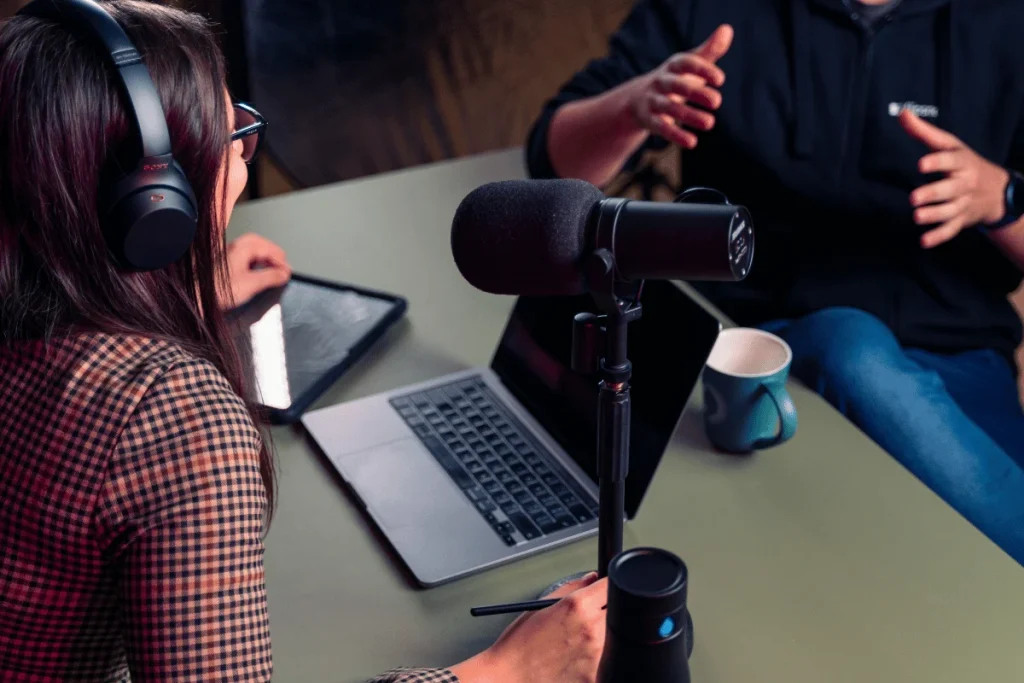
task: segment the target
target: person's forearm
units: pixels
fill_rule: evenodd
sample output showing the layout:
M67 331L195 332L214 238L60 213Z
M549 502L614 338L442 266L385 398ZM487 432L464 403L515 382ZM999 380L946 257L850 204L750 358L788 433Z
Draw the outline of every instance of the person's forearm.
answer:
M641 76L600 95L566 104L557 110L549 127L547 145L552 166L560 177L582 179L600 187L610 182L620 171L628 159L646 140L649 133L638 124L631 109L632 92L643 85L638 81L646 77Z
M991 241L1004 252L1007 257L1024 272L1024 218L1011 225L999 230L988 233Z

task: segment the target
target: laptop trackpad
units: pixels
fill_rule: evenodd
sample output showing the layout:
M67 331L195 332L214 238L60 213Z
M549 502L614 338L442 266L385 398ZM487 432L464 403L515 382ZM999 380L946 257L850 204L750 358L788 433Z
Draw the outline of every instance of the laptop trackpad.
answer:
M345 478L352 484L379 524L386 529L396 530L411 526L421 527L443 524L446 517L458 518L464 524L469 505L461 491L427 452L418 440L410 438L392 442L370 450L342 457L339 464Z

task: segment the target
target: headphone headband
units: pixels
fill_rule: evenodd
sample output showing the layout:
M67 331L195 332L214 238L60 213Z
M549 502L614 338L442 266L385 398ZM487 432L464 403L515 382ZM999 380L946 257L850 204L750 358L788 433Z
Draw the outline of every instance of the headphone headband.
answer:
M34 0L18 11L18 15L31 16L51 21L80 32L101 46L106 56L114 66L120 83L125 92L124 103L133 122L140 141L143 160L171 154L171 142L160 98L148 70L131 40L113 17L94 0Z

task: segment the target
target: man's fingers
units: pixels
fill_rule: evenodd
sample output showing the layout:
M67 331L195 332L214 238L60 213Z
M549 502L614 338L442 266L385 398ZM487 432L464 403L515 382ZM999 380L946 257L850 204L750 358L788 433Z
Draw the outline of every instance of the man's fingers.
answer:
M922 187L912 192L910 197L912 206L919 207L952 200L964 194L963 182L958 177L951 177Z
M732 44L734 37L734 29L729 24L723 24L716 29L706 41L691 53L704 58L712 62L715 62L722 58L729 50Z
M964 158L960 151L941 151L935 153L929 154L921 158L919 165L920 172L924 174L941 173L951 173L961 168L963 164Z
M899 120L904 129L912 136L935 150L948 150L962 147L962 142L955 136L925 121L909 110L905 109L900 115Z
M966 197L961 197L953 201L941 204L919 208L914 212L914 221L919 225L933 225L950 221L959 216L966 210L970 200Z
M668 65L668 71L675 74L690 74L698 77L716 87L720 87L724 84L726 77L725 72L711 61L700 56L690 53L682 53L673 58Z
M655 103L657 113L667 115L674 119L675 123L699 131L710 131L715 126L715 117L708 112L697 110L686 105L681 97L677 96L666 96Z
M716 121L714 116L706 112L697 110L690 107L682 106L680 111L672 113L679 125L699 131L705 132L710 131L714 128Z
M923 248L930 249L945 243L956 237L962 230L964 226L961 219L956 219L924 234L921 238L921 244Z
M683 129L676 125L674 118L666 114L654 114L651 123L649 127L652 132L685 149L692 150L698 145L698 137L693 133Z
M718 110L722 103L722 96L719 91L711 87L706 86L702 80L692 76L684 76L667 79L658 85L664 88L663 92L681 96L688 102L710 110Z

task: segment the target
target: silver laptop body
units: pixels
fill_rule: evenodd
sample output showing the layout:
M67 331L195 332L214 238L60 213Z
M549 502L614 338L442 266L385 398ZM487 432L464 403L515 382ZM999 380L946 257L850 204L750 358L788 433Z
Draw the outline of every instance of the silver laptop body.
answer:
M598 489L593 482L510 394L491 370L475 369L308 413L301 421L422 586L437 585L597 533ZM497 407L508 412L526 433L531 450L547 463L554 462L556 476L567 478L566 487L589 510L590 520L529 539L488 492L478 487L495 522L489 522L484 513L425 445L390 401L476 379L493 393ZM437 439L438 431L431 426L428 438ZM530 492L526 500L537 500L537 496ZM548 492L553 487L541 482ZM498 458L507 465L510 458Z
M572 318L591 303L585 298L519 299L488 369L475 369L308 413L301 421L422 586L433 586L595 534L597 527L598 496L596 458L598 379L571 372ZM630 329L630 359L634 361L630 469L626 487L626 516L632 519L676 428L720 330L719 321L670 282L648 282L644 294L644 317Z

